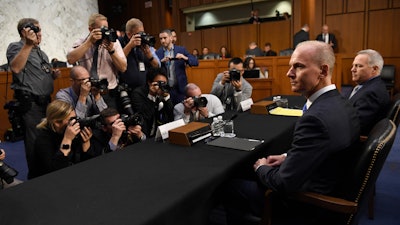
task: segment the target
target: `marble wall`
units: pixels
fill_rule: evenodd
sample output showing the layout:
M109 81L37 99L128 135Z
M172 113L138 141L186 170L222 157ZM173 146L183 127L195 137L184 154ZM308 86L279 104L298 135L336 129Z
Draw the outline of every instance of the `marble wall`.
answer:
M21 18L28 17L38 19L42 29L42 41L40 45L42 50L46 52L50 60L57 57L59 60L66 61L66 54L68 50L77 39L88 34L88 19L91 14L98 12L98 4L97 0L20 0L0 0L0 26L1 30L0 35L0 65L7 63L6 52L9 42L19 41L20 39L17 29L17 23Z

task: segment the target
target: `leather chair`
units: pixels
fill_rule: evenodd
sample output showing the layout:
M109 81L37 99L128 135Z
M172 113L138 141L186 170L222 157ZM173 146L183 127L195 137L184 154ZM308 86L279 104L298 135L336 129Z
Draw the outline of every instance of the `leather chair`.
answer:
M387 118L388 118L394 122L397 127L399 126L400 120L400 93L399 93L395 95L392 100L392 104L388 112Z
M383 65L383 67L380 75L382 80L385 82L386 87L389 92L391 97L393 97L394 92L395 80L395 65Z
M390 119L384 118L376 124L370 133L367 139L357 151L357 161L354 162L354 166L345 179L346 182L340 187L339 193L345 193L343 198L334 197L310 192L304 192L292 194L288 197L293 200L312 205L343 215L343 220L341 224L358 224L359 212L366 207L371 193L372 193L377 179L395 139L396 131L396 126ZM266 225L274 224L270 217L271 215L270 211L273 206L270 201L271 191L266 191L266 205L264 209L263 217L260 224Z

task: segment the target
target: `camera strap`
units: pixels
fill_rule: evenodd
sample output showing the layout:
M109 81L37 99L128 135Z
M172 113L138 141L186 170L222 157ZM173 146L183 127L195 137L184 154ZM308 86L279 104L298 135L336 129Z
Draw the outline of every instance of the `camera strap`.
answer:
M100 78L99 77L97 72L98 58L98 51L99 47L100 46L96 45L93 55L92 67L91 68L90 73L91 77L95 78L96 79Z

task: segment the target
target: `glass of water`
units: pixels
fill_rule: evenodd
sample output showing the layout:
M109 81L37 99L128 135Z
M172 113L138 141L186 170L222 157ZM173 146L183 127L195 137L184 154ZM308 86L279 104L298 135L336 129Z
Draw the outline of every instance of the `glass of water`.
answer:
M234 137L237 135L234 132L234 124L233 120L227 120L226 122L225 120L224 129L224 137Z

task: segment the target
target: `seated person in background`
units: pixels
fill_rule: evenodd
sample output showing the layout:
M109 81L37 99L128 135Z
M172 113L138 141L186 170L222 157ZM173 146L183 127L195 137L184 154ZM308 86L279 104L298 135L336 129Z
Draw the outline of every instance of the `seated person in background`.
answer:
M74 66L70 72L70 79L72 84L69 88L61 89L58 91L55 97L60 100L67 102L72 105L78 118L83 118L91 116L98 114L103 110L107 108L107 105L103 99L98 88L92 86L90 80L89 81L90 76L89 72L84 67L80 66Z
M192 54L195 58L199 59L200 55L199 56L199 52L197 48L195 48L192 50Z
M244 224L243 217L245 211L259 217L265 201L264 193L268 189L275 191L272 217L277 224L327 224L336 218L325 211L316 210L313 206L293 202L285 196L289 193L307 191L336 196L335 189L345 178L345 174L353 161L352 151L359 140L359 124L356 111L339 93L335 85L331 83L332 73L335 61L334 53L329 45L316 41L308 41L298 45L289 62L290 68L287 74L290 80L292 91L300 93L307 98L307 111L297 120L293 136L292 147L284 155L273 155L257 160L253 166L255 172L258 177L258 182L249 180L237 179L231 182L224 197L228 224Z
M249 45L247 50L246 51L246 56L251 56L256 57L263 56L263 52L262 51L258 46L256 42L251 42Z
M277 53L271 49L271 43L267 42L268 43L265 43L264 47L263 56L277 56Z
M100 129L93 129L93 136L91 139L92 148L95 156L98 156L110 152L122 149L124 147L131 144L137 143L146 139L146 135L141 131L141 127L140 123L142 122L140 117L127 117L123 120L117 110L113 108L107 108L100 113L101 127Z
M328 25L324 24L322 28L322 32L316 37L316 40L324 42L328 44L335 50L337 47L337 41L334 34L333 33L329 33L329 29Z
M245 72L247 71L254 70L258 70L259 72L259 78L265 78L265 77L263 73L260 68L256 66L256 63L254 58L252 57L246 57L245 61L244 61L243 65Z
M73 107L69 103L59 100L55 100L49 104L46 111L46 118L41 123L37 125L38 133L34 146L34 151L35 161L33 170L28 173L32 173L32 177L36 177L67 167L85 160L91 158L90 150L91 150L90 140L92 136L92 132L91 128L85 127L81 129L80 125L76 118L76 114Z
M219 57L217 58L222 59L231 58L231 56L226 47L225 46L221 46L219 54Z
M174 121L173 111L174 107L169 92L169 88L168 79L165 71L159 68L151 68L148 72L146 78L147 82L144 87L139 87L134 90L131 95L133 110L138 113L142 116L144 120L142 130L147 137L154 137L156 133L158 126Z
M255 9L251 11L251 16L249 20L249 23L252 24L260 24L262 22L262 18L259 17L259 9Z
M188 122L197 121L206 118L210 118L217 115L224 113L224 110L221 102L219 98L214 95L210 94L202 94L201 89L197 85L193 83L188 83L185 88L186 98L182 103L175 105L174 110L174 120L184 119L185 123L190 123Z
M233 110L240 110L240 102L247 99L251 98L252 92L252 87L242 76L244 71L243 66L243 62L241 58L235 57L228 62L228 66L229 70L223 72L217 75L213 83L211 93L218 97L221 101L224 107L224 111Z
M214 59L218 58L216 54L212 52L210 52L208 47L203 47L202 52L201 59Z
M370 131L377 122L385 117L390 103L390 98L383 81L381 80L380 75L384 62L382 56L377 51L370 49L366 49L358 52L353 62L351 70L352 74L352 79L357 85L347 98L349 98L350 103L357 109L360 119L361 135L368 135Z

